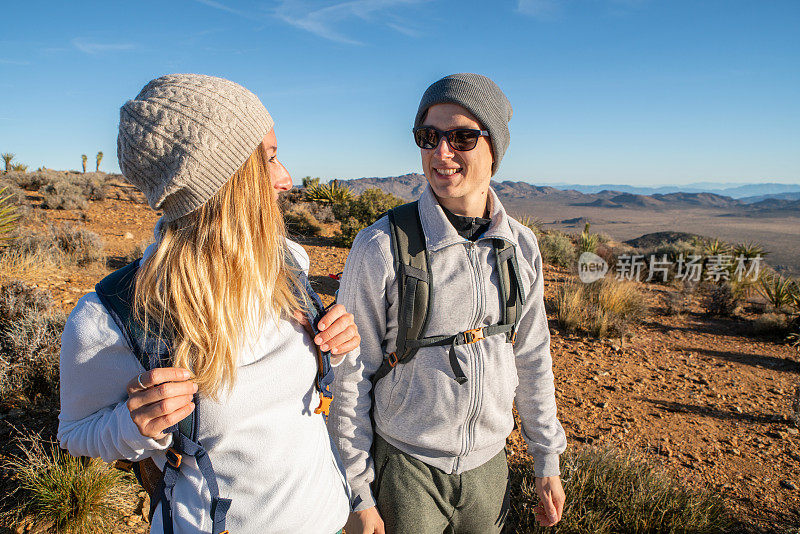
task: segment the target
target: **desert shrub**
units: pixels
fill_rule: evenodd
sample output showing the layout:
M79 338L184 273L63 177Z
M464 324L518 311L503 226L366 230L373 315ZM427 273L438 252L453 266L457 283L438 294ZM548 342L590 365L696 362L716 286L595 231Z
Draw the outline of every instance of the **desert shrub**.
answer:
M336 218L333 210L330 205L321 205L313 202L308 204L309 208L316 219L321 223L332 223L336 221Z
M316 218L307 204L299 204L291 207L288 211L284 213L284 219L287 231L291 234L297 234L305 236L318 236L324 228Z
M359 231L375 222L380 216L389 210L404 203L402 199L376 188L369 188L356 197L347 201L332 204L333 213L341 223L340 229L337 235L337 239L342 246L350 246L355 238Z
M713 284L705 287L702 296L701 304L707 315L711 316L726 317L732 316L736 311L739 305L739 300L734 292L730 282L723 282L718 284Z
M81 181L82 193L87 200L104 200L108 197L109 187L107 181L107 176L103 173L92 173L84 175Z
M67 225L52 228L52 234L55 240L57 247L64 252L71 261L78 265L83 265L104 260L104 253L103 255L104 244L102 238L96 233L84 228Z
M31 191L37 191L42 187L50 183L53 179L54 175L45 171L37 171L32 173L10 173L5 177L10 181L12 181L23 189Z
M596 253L600 240L598 235L590 232L590 223L587 222L582 233L580 235L578 241L578 253L589 252Z
M20 163L16 163L11 165L11 170L15 172L24 173L26 173L29 166L26 164Z
M535 512L538 502L535 487L533 461L518 455L509 457L511 485L510 508L507 524L508 532L581 534L642 533L712 533L725 531L731 523L730 516L721 498L706 491L693 489L678 480L637 453L608 448L585 448L577 451L569 449L561 456L562 476L566 499L561 521L555 528L542 528L536 523Z
M551 231L542 234L539 239L540 250L544 261L549 264L569 268L575 266L577 256L573 243L566 235L560 232Z
M794 301L793 295L795 291L795 287L791 279L775 274L761 276L757 290L776 310L781 310Z
M635 285L630 282L620 282L610 277L588 284L569 283L560 286L554 303L556 320L562 328L569 332L581 330L598 337L620 336L627 333L631 325L641 320L645 307L642 297Z
M20 282L13 282L0 286L0 398L5 398L11 394L20 395L31 402L54 401L58 399L58 366L61 334L65 323L65 317L54 305L50 294L34 287Z
M18 207L27 203L27 199L24 190L13 181L12 180L0 179L0 198L7 198L9 202Z
M306 200L322 203L337 204L345 203L353 198L352 190L348 187L340 184L337 179L326 184L310 186L305 191L305 196Z
M9 458L3 464L4 469L9 472L18 485L13 497L18 507L12 513L17 521L26 516L34 518L37 527L49 531L82 534L109 532L114 520L125 507L134 494L134 486L130 475L109 466L98 459L78 459L59 449L55 443L42 440L38 435L32 434L20 440L21 454Z
M756 242L744 242L735 245L732 249L732 253L735 258L741 256L748 259L752 259L758 257L763 257L767 255L767 253L762 245Z
M41 187L39 191L43 198L42 208L51 209L62 209L66 210L83 209L88 208L88 202L84 195L84 190L81 185L65 178L61 178L53 181Z
M83 265L104 259L103 248L103 242L99 235L86 229L67 225L57 227L51 226L44 231L35 232L29 229L19 230L14 234L0 257L0 263L25 265L34 268L38 266L57 266L65 264L72 264Z
M756 318L752 323L751 328L753 334L763 336L777 336L784 337L790 332L791 323L786 315L775 313L766 313Z

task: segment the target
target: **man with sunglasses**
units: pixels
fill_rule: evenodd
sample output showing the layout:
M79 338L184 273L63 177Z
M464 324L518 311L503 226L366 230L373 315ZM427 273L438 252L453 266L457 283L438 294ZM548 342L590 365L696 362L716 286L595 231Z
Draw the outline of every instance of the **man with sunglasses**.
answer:
M346 527L347 534L466 533L500 533L508 506L508 470L504 448L514 424L511 405L516 401L523 436L534 461L536 491L540 500L535 514L542 525L551 526L560 520L565 497L559 477L559 454L567 447L564 432L557 418L547 322L544 309L542 261L534 234L506 213L489 184L510 142L511 105L499 87L485 76L467 73L448 76L432 84L422 97L413 131L429 186L413 209L393 212L394 224L386 216L358 234L347 260L337 300L354 313L362 339L360 351L349 354L336 372L335 395L329 426L342 454L351 487L361 500ZM397 243L391 237L398 225L397 217L417 217L423 233L429 271L414 275L429 281L431 293L419 349L403 357L410 317L398 320L401 305L398 284L409 268L399 264ZM508 286L516 287L513 326L508 324ZM498 272L501 261L513 263L514 281Z

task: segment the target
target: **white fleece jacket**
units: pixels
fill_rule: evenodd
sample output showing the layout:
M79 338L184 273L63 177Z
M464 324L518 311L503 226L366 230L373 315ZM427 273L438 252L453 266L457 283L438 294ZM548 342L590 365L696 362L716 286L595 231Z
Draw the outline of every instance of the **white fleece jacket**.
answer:
M199 437L215 468L221 496L232 499L226 526L233 533L334 533L343 527L349 512L349 492L338 456L327 432L323 417L312 413L319 400L313 385L317 368L310 337L301 326L292 321L267 322L258 338L249 340L239 362L236 385L217 402L202 397L198 405ZM151 456L161 468L165 462L164 450L170 445L171 437L158 441L141 436L126 407L126 384L143 371L117 327L94 292L83 297L71 313L62 336L61 367L61 409L58 434L60 445L76 456L100 457L107 461L118 459L139 460ZM175 533L211 532L210 493L193 458L185 458L172 500ZM310 260L301 246L290 242L290 247L305 271ZM151 533L163 533L160 508L154 515Z

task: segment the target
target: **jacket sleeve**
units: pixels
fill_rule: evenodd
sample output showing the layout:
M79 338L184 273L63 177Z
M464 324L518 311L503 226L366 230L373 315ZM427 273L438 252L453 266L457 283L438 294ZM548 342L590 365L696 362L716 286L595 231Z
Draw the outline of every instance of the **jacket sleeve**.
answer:
M166 449L171 443L171 435L158 441L142 436L133 422L127 407L127 383L144 370L126 344L122 334L94 293L90 293L81 299L71 313L65 325L60 356L60 390L61 410L59 416L58 439L61 446L75 456L99 457L108 462L118 459L137 461L150 456L153 451Z
M387 320L387 311L390 304L386 299L397 291L391 258L387 258L380 244L383 239L388 244L388 234L374 228L385 221L385 217L373 226L360 232L355 240L345 265L337 300L353 314L361 336L360 348L349 353L335 372L334 397L328 422L328 427L338 446L354 496L361 499L355 510L362 510L376 505L369 485L375 479L373 463L370 453L373 439L373 430L370 412L372 407L371 379L383 360L388 331L396 321Z
M521 433L534 460L535 477L560 475L559 456L566 448L566 439L564 431L557 417L554 380L550 350L550 334L544 304L543 273L541 256L533 233L528 231L530 235L520 234L520 245L518 261L523 272L523 285L528 285L514 349L519 383L514 401L522 423Z

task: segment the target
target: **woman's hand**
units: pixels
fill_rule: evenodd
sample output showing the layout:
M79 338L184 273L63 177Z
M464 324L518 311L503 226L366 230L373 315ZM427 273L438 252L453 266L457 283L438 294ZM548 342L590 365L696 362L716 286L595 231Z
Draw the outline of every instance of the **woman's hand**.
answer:
M319 320L318 327L320 333L314 338L314 342L319 346L322 351L329 351L333 354L344 354L358 347L360 343L360 336L352 314L348 313L343 305L336 304Z
M190 381L191 374L187 369L171 368L158 368L142 373L129 382L127 386L129 397L127 404L132 419L142 436L159 440L166 436L163 431L181 421L194 410L193 395L198 389L197 384Z
M553 526L561 520L565 501L565 494L559 476L535 478L535 489L539 499L539 503L534 510L536 519L540 525L546 527Z

